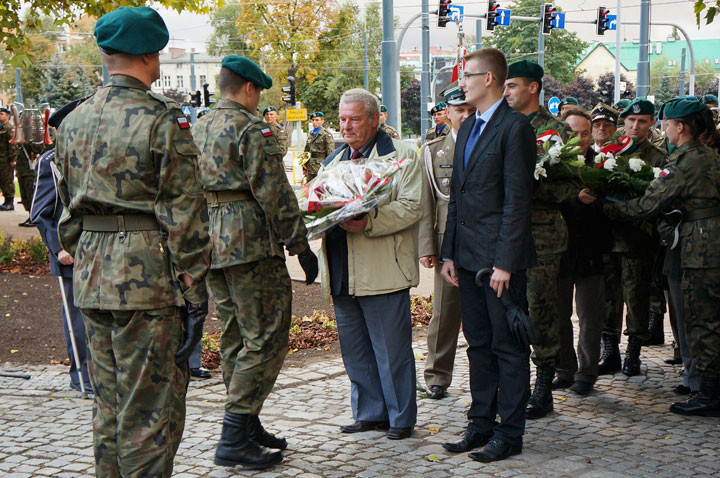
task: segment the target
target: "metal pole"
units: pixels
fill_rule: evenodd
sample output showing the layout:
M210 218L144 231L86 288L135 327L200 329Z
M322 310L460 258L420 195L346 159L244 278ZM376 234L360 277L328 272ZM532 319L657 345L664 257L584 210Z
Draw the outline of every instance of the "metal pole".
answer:
M368 49L367 24L365 25L364 36L364 89L369 91L369 72Z
M397 44L394 37L394 13L393 0L383 0L382 24L383 36L383 40L381 45L382 65L381 79L382 83L382 100L384 104L388 106L388 116L387 123L400 131L400 110L398 57Z
M195 64L195 53L191 51L190 56L190 90L193 94L196 90ZM190 119L192 125L197 121L197 108L191 106L191 117Z
M680 75L679 92L679 96L685 96L685 70L686 50L684 47L681 51L681 60Z
M542 67L544 67L544 36L542 32L542 22L539 26L538 37L538 64ZM544 90L541 90L539 94L539 101L540 105L544 105ZM540 6L540 18L542 18L544 11L544 6L542 3Z
M620 79L621 71L620 73L621 61L621 21L621 10L620 6L621 0L617 0L616 15L616 44L615 67L614 96L613 104L616 104L620 99L621 94L620 89Z
M422 52L421 75L420 121L420 137L422 142L424 139L424 133L430 126L430 119L427 107L432 100L430 97L430 40L429 17L429 0L422 0Z
M87 397L81 365L78 353L77 345L75 339L73 326L71 321L66 292L64 286L62 276L58 276L58 280L62 298L64 314L68 328L71 341L71 345L74 356L76 368L78 372L79 379L82 397L83 399Z
M647 97L650 88L649 79L649 43L650 21L650 0L641 0L640 23L640 32L639 55L637 70L637 97Z
M16 94L16 102L21 103L23 102L21 83L21 75L20 68L16 68L15 71Z
M482 20L477 18L476 23L476 45L475 43L476 50L478 50L482 48Z

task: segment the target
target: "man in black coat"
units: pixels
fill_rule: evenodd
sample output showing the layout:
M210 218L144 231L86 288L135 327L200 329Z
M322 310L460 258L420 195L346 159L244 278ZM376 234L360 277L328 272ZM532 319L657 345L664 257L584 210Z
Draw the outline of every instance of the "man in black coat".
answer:
M488 47L467 55L464 77L460 82L468 103L477 107L477 112L463 123L457 138L447 223L441 254L444 261L442 275L450 283L459 287L463 329L468 345L472 402L468 415L469 422L462 442L442 444L449 451L460 452L483 446L482 450L469 454L470 458L484 462L496 461L521 453L525 422L525 410L529 394L529 349L518 341L511 332L500 296L505 294L522 307L526 307L526 269L535 263L536 257L531 231L530 211L536 155L535 135L526 116L511 109L501 95L507 72L507 64L503 52ZM480 287L475 284L475 273L484 268L493 268L490 280ZM494 422L497 414L501 416L501 423Z

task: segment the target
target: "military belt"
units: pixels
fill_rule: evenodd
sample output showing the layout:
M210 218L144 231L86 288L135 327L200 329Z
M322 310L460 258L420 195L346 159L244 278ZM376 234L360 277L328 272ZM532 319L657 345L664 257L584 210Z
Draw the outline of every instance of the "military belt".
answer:
M207 192L205 194L207 201L210 206L216 206L221 203L226 203L236 201L240 201L252 199L253 197L249 192L243 191L213 191Z
M697 209L690 211L686 212L684 219L687 221L693 221L705 219L720 216L720 207L712 207L710 208L705 208Z
M120 232L143 231L157 231L161 230L159 223L154 215L146 214L137 214L133 215L87 215L83 216L83 230L97 232Z

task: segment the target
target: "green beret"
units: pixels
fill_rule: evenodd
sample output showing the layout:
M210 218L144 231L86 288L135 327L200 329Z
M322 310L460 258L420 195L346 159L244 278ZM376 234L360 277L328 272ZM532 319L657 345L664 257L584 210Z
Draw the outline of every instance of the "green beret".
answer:
M11 115L12 114L10 110L9 109L4 107L0 107L0 112L5 113L9 115Z
M702 102L707 105L711 104L718 105L718 97L715 95L709 94L702 96Z
M255 85L264 89L268 89L272 87L272 79L267 74L263 72L257 64L248 58L237 55L228 55L222 59L221 66L229 69L241 77L251 82Z
M312 119L315 117L319 117L324 119L324 114L325 113L317 111L319 112L315 112L310 115L310 119Z
M451 84L444 90L441 93L444 97L447 104L452 105L459 105L466 104L466 100L464 92L459 86L457 81Z
M544 73L543 67L536 63L526 60L520 60L509 65L507 78L525 77L542 80Z
M573 97L564 97L560 102L558 107L561 108L566 105L579 105L579 104L578 100Z
M380 112L387 112L387 107L384 105L380 105Z
M692 100L684 98L677 98L668 101L660 107L659 115L660 119L671 119L678 118L701 112L709 107L696 99Z
M264 108L262 112L262 116L263 116L267 113L271 111L273 111L277 112L277 109L273 106L269 106L265 108Z
M431 115L433 115L439 112L444 111L446 110L447 106L448 105L444 102L439 102L430 110Z
M654 116L655 112L655 108L653 103L646 99L642 98L634 98L628 105L620 114L620 118L625 118L630 115L650 115Z
M628 99L622 99L613 105L614 109L621 111L625 109L630 104L630 100Z
M94 31L98 47L107 54L122 53L133 55L141 55L155 53L163 49L169 41L169 32L161 16L153 9L149 7L120 7L115 10L100 17L96 23Z

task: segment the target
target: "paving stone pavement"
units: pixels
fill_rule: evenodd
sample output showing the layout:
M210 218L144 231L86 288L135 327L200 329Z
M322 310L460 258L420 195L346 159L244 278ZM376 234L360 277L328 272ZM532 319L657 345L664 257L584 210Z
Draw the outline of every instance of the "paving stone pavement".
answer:
M484 477L549 477L616 478L628 476L693 477L720 475L720 418L685 418L669 413L668 405L678 398L671 390L678 382L679 368L662 363L673 353L669 345L643 348L642 375L629 378L621 374L600 377L594 393L584 398L567 391L555 392L555 412L548 418L528 422L522 454L498 463L483 464L470 460L465 453L452 454L442 449L441 442L457 440L464 428L466 410L469 404L468 369L464 345L461 340L454 380L447 398L436 401L419 398L418 423L411 439L391 442L379 431L350 435L338 433L338 426L353 420L349 404L349 384L340 358L297 368L285 368L261 415L266 428L287 438L290 443L282 464L267 470L253 472L215 466L212 461L221 426L225 390L218 372L210 380L190 382L188 406L184 437L175 461L174 478L255 476L260 477L372 477L380 476L425 477L465 476ZM0 377L0 477L94 477L91 443L91 403L70 389L65 366L27 366L3 364L0 373L31 373L30 381ZM423 375L425 343L415 342L414 346L419 378Z

